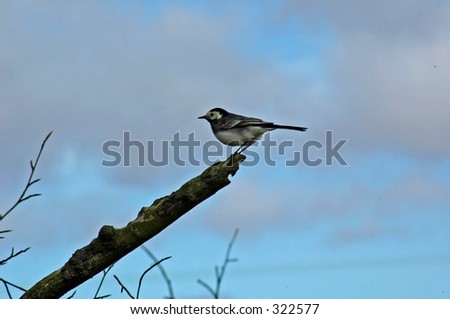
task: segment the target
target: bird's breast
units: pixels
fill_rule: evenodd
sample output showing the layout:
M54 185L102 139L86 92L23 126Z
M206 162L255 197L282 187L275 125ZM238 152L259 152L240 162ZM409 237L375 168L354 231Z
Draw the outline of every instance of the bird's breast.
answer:
M247 142L253 142L260 138L264 133L272 129L268 129L255 126L248 126L250 127L235 128L224 130L214 130L214 134L219 141L225 144L232 146L238 146L242 145Z

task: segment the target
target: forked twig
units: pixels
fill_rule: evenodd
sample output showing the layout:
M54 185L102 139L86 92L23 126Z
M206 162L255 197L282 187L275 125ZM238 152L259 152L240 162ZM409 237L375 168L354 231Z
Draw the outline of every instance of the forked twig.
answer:
M42 153L45 145L47 141L50 137L54 131L50 131L42 143L37 157L34 163L31 159L30 162L31 172L26 185L22 193L18 199L12 207L7 210L4 214L0 214L0 221L2 220L9 214L21 203L33 197L40 196L42 195L38 193L35 193L28 195L27 194L29 187L36 183L40 181L40 178L32 180L38 163Z
M122 284L118 277L115 275L113 275L113 276L121 287L121 294L124 290L126 292L131 299L139 299L140 292L143 280L145 275L152 269L164 261L171 258L171 255L160 260L152 265L144 271L139 280L137 290L136 297L134 297L126 287L124 284Z
M197 282L208 290L212 295L215 299L218 299L219 297L221 285L222 284L226 269L229 263L233 262L237 262L237 258L230 258L232 248L237 237L239 229L236 229L230 242L229 242L225 257L225 259L221 267L216 266L215 268L216 284L215 289L210 285L200 279L197 280Z
M108 273L112 268L115 265L113 264L110 266L105 270L103 270L103 274L101 280L97 289L94 296L94 299L103 299L107 298L111 296L111 294L110 294L99 296L98 295L105 279Z
M0 234L11 232L13 230L2 230L1 229ZM0 236L0 239L4 239L6 237Z
M7 292L9 298L12 299L13 299L11 293L9 289L9 286L11 286L15 288L24 292L28 291L27 290L6 280L2 278L0 278L0 281L4 284L6 292Z
M30 160L31 171L25 187L20 196L17 200L4 214L0 214L0 222L8 215L21 203L33 197L39 196L42 194L35 193L27 195L28 189L34 184L40 181L40 179L33 179L34 174L45 145L47 141L50 138L52 131L47 134L47 135L42 143L38 154L36 159L34 163ZM28 291L27 290L2 278L0 280L3 284L5 288L7 294L10 299L12 299L10 287L13 287L24 292ZM12 259L28 251L31 248L29 247L16 252L12 247L10 255L6 258L0 261L0 266L2 266ZM4 234L13 231L11 230L0 230L0 234ZM4 238L3 236L0 236L0 240Z
M118 277L115 275L113 275L113 276L121 287L121 292L122 294L124 290L125 291L131 299L135 299L135 298L126 287L126 286L122 284Z
M23 253L24 253L30 249L32 247L28 247L28 248L20 250L21 251L15 252L13 247L11 250L10 256L2 260L0 260L0 266L5 265L10 259L14 258Z

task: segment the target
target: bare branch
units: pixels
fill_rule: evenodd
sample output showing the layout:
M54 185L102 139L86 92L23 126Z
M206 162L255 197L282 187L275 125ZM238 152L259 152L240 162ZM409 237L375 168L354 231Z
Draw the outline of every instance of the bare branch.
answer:
M165 298L170 299L175 299L175 297L173 289L170 278L168 276L164 268L161 264L157 264L158 267L164 280L165 281L169 291L169 296ZM156 257L146 246L142 245L141 247L152 260L156 263L158 260Z
M27 247L29 248L23 249L21 250L16 253L14 252L14 248L11 249L11 251L10 256L2 260L0 260L0 266L5 265L7 262L13 258L17 257L19 255L28 251L31 247Z
M151 206L143 207L138 214L137 218L121 229L106 225L101 228L97 237L91 243L75 252L65 265L41 280L28 290L21 298L58 298L82 283L91 278L149 240L197 205L231 183L228 177L236 173L240 164L246 157L241 154L235 154L226 160L218 163L206 169L203 173L187 182L176 191L169 195L156 200Z
M20 202L26 201L27 200L33 197L37 197L43 195L39 193L37 194L31 194L21 199Z
M232 248L237 237L239 229L236 229L230 242L229 242L224 261L221 267L215 266L216 286L214 290L209 284L200 279L197 280L198 283L203 286L212 294L213 298L218 299L219 297L221 285L225 274L225 272L229 263L233 262L237 262L237 258L230 258Z
M30 182L29 186L30 184L30 186L40 181L42 179L39 178L37 179L36 179Z
M116 275L113 275L113 276L121 287L121 294L124 290L126 292L131 299L136 299L129 291L126 287L127 286L124 286Z
M147 269L144 271L139 280L136 297L136 299L139 299L140 291L143 279L146 274L152 269L160 264L164 261L171 258L171 256L169 256L162 259L155 263Z
M12 297L11 293L9 289L9 286L13 287L24 292L26 292L26 289L23 288L8 281L2 278L0 278L0 281L4 284L6 292L7 292L9 298L12 299Z
M215 299L219 299L218 298L216 294L216 291L208 284L202 280L200 279L198 279L197 282L201 285L205 287L213 296Z
M52 134L54 132L52 131L48 133L46 137L42 143L38 154L36 159L34 163L30 159L30 164L31 170L27 183L22 193L18 199L12 207L7 210L4 214L0 214L0 221L2 220L17 207L20 203L29 199L32 197L40 196L42 194L34 194L26 196L27 190L28 192L29 187L38 182L40 179L33 180L33 177L38 163L46 143Z
M114 277L121 287L121 294L124 290L127 293L130 298L135 299L139 299L140 292L142 284L143 279L148 272L152 269L157 266L164 261L171 258L171 256L168 256L158 261L145 270L141 276L140 277L138 284L136 296L135 298L126 287L124 284L122 284L118 277L115 274Z
M103 299L108 297L111 295L107 295L101 296L99 297L98 295L103 284L104 280L106 277L108 273L112 268L115 265L113 264L110 266L105 270L103 270L103 274L101 280L94 296L94 299Z
M2 230L1 232L0 230L0 234L5 233L11 232L13 230ZM0 236L0 239L4 239L6 237Z

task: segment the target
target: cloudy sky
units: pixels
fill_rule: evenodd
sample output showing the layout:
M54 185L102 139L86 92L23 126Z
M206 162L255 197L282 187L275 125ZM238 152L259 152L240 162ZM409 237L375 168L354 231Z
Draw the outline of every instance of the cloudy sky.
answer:
M146 244L158 257L173 256L164 265L173 282L176 297L209 297L207 292L196 280L214 281L214 266L222 262L227 245L236 227L241 229L232 254L239 261L228 268L221 296L235 298L449 298L450 234L450 125L450 62L450 3L446 1L260 1L90 1L2 1L0 5L0 212L9 209L21 192L29 173L29 160L35 157L47 132L54 130L39 164L37 176L43 179L31 189L44 195L21 205L0 224L0 229L14 229L0 244L1 259L14 247L19 249L31 246L31 250L1 268L0 276L27 288L65 262L75 250L90 242L103 224L121 227L135 217L140 208L167 194L206 168L206 164L178 166L171 159L165 167L139 166L136 152L131 154L131 166L104 167L101 162L109 157L102 153L103 142L122 139L126 130L134 141L154 141L156 157L161 156L162 142L172 140L175 132L185 139L192 131L202 144L214 138L207 123L196 119L214 106L284 124L308 126L308 132L272 132L271 137L274 141L291 140L294 145L283 155L274 155L275 167L262 162L241 168L230 185L193 210ZM285 162L309 140L325 144L325 131L333 132L333 143L348 140L340 151L347 164L286 166ZM137 250L116 264L112 271L131 287L135 287L140 274L152 263L142 250ZM155 299L167 295L167 290L157 270L149 274L142 294ZM100 279L96 277L79 289L75 297L92 298ZM110 275L102 291L121 299L120 290ZM312 158L325 157L325 148L310 154ZM249 149L263 157L261 146ZM195 157L201 160L202 148L195 149ZM7 297L1 286L0 298Z

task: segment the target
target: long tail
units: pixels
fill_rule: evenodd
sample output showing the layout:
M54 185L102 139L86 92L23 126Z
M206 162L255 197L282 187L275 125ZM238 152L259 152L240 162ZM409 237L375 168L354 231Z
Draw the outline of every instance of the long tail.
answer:
M261 126L276 129L286 129L300 131L305 131L308 129L304 127L291 126L285 125L279 125L271 123L270 123Z

